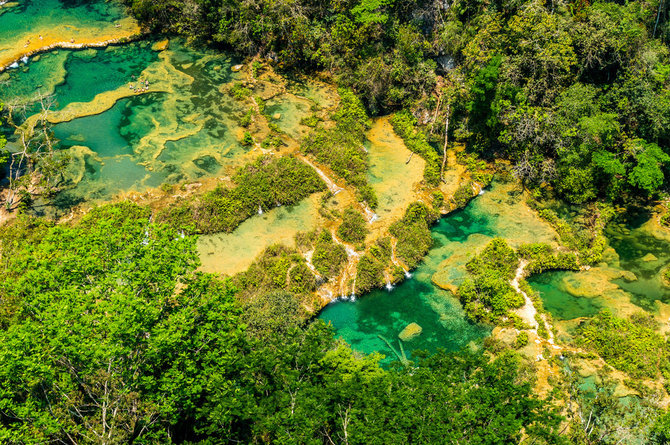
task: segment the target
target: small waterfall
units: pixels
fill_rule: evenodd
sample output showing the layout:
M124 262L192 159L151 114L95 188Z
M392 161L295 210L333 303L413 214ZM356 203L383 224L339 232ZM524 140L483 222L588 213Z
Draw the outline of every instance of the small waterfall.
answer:
M261 206L259 204L258 211L258 215L262 215L263 214L263 210Z
M368 222L369 223L373 223L373 222L378 220L379 218L377 214L373 211L371 210L367 204L368 203L363 203L363 209L367 218Z
M15 69L19 67L19 63L17 62L12 62L14 63L10 64L8 68L13 69Z
M485 189L482 188L479 192L478 195L483 195L485 193Z
M22 63L27 64L29 60L28 56L25 56L20 59Z
M185 238L185 235L182 229L180 232L180 238L183 239Z
M406 271L405 269L404 274L406 278L407 279L408 279L412 278L412 274L407 270Z
M392 283L387 279L385 286L385 289L390 292L391 291L395 288L394 287Z

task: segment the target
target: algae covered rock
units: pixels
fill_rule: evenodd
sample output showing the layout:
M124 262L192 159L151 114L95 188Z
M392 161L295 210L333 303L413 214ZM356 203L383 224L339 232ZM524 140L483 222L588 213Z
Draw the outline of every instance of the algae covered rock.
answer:
M230 67L233 72L238 72L242 70L244 66L240 64Z
M656 256L651 253L649 253L647 254L640 259L645 262L650 262L657 261L658 259Z
M413 322L408 325L400 332L398 336L400 340L407 342L412 340L417 337L422 333L422 327L416 323Z

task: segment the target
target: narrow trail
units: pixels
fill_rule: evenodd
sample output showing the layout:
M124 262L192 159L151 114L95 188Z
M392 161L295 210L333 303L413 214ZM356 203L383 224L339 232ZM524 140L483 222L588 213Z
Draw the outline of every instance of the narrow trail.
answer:
M531 298L520 287L519 281L524 277L525 272L525 268L528 264L528 260L521 259L514 278L510 283L517 293L521 294L524 297L525 303L523 307L516 309L515 313L521 317L524 322L531 326L531 330L537 334L537 332L539 325L536 317L538 313ZM544 314L540 314L540 318L544 324L549 336L547 340L554 348L558 348L554 342L554 336L550 324L548 323Z
M517 293L521 294L524 297L525 303L521 308L517 309L516 313L530 326L535 330L538 328L538 324L535 318L537 313L537 311L532 301L527 294L520 287L519 281L523 278L526 266L528 265L528 261L524 259L521 259L514 278L510 283Z

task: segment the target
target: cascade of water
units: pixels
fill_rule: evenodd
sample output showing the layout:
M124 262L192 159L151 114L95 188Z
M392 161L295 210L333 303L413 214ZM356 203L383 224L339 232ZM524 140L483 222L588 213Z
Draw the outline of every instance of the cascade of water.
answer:
M407 279L412 278L412 274L407 270L406 271L405 269L404 274Z
M262 215L263 213L262 207L259 205L258 212L259 215Z
M390 292L391 291L395 288L394 287L392 283L387 279L385 286L386 290Z

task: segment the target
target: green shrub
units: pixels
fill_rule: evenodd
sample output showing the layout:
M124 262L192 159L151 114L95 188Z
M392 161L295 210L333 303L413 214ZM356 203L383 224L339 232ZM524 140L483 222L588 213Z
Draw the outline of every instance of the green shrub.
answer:
M416 120L409 111L404 110L393 115L391 119L391 123L396 133L404 140L405 144L409 150L421 156L426 162L424 173L424 179L429 186L438 186L440 179L441 157L437 152L429 143L424 133L420 130L416 128Z
M251 94L251 89L244 87L241 83L237 82L230 87L229 94L237 100L242 100L248 98Z
M542 338L547 339L549 338L549 333L547 329L546 325L540 313L536 313L535 316L535 321L537 322L538 326L537 330L538 336Z
M539 273L549 270L579 270L579 266L577 257L575 253L555 252L551 246L545 243L530 243L521 245L517 251L520 256L529 261L526 270L532 274Z
M364 217L358 212L351 207L349 207L344 210L342 217L343 220L337 230L337 234L339 238L348 243L359 243L364 241L368 233L367 223Z
M245 132L242 139L241 144L244 146L249 146L253 145L254 141L254 140L250 132Z
M523 296L511 286L510 281L514 276L519 261L515 252L503 239L497 238L489 243L481 253L468 262L466 266L469 275L459 287L457 293L463 304L466 312L473 319L491 323L499 323L505 318L511 318L510 309L521 307L525 302Z
M356 285L356 292L360 294L377 287L382 287L385 283L383 271L384 271L384 264L369 254L366 254L361 257L357 266Z
M348 256L346 250L342 245L335 243L330 232L324 228L316 241L314 251L312 257L312 263L316 270L322 275L326 277L330 277L335 275L341 270L342 266L346 261Z
M300 124L310 127L315 128L317 125L321 120L316 114L312 114L312 115L305 117L301 118Z
M414 202L408 206L404 216L401 220L395 221L390 227L390 233L397 239L396 248L396 254L399 259L403 261L408 268L412 269L418 265L418 264L428 251L432 245L433 241L430 229L430 224L436 220L438 215L421 202Z
M338 175L357 189L357 199L365 202L373 209L377 207L378 201L375 193L368 183L368 154L363 148L366 132L369 128L368 118L359 99L350 92L341 90L341 104L333 116L336 121L335 127L328 129L319 128L308 135L303 142L301 149L304 153L314 155L318 162L327 165Z
M657 330L658 326L651 316L647 314L639 314L627 319L615 317L609 310L605 310L578 327L577 345L596 352L612 366L627 373L634 378L658 378L662 373L668 378L670 370L670 353L667 341Z
M239 125L246 128L247 127L251 124L252 119L254 111L253 107L250 107L248 111L245 114L239 121Z
M527 345L529 341L529 337L527 331L523 331L518 334L516 339L515 342L515 349L519 349L526 346Z
M468 183L460 185L452 197L452 201L454 202L455 208L464 208L476 195L474 191L472 182L468 182Z
M303 295L302 299L311 298L311 294L316 288L316 278L307 265L303 256L294 249L280 245L274 245L267 248L254 262L247 270L234 276L233 283L240 292L243 299L255 295L264 294L273 290L282 290L291 292L295 294Z
M258 212L258 208L270 209L280 205L294 205L311 194L325 189L325 185L313 169L297 159L289 156L278 158L264 156L240 169L233 177L236 187L229 189L220 187L197 197L178 201L161 210L157 216L157 220L165 222L188 233L202 233L231 232L243 221Z

